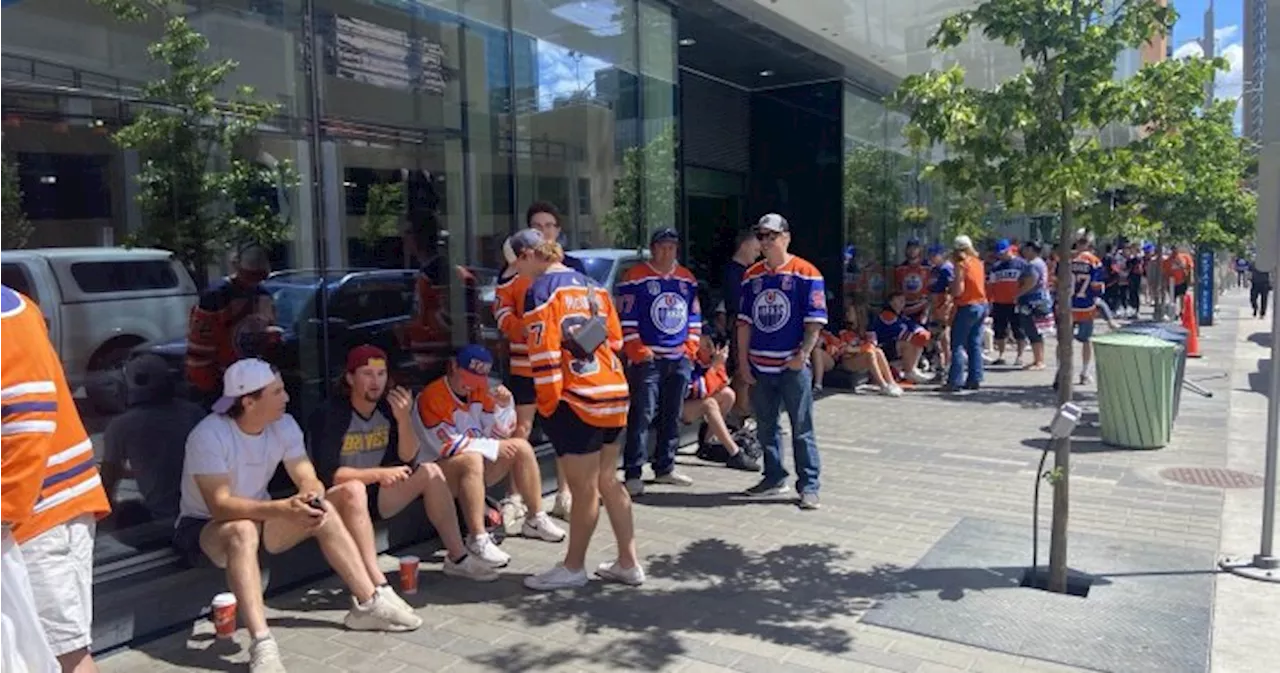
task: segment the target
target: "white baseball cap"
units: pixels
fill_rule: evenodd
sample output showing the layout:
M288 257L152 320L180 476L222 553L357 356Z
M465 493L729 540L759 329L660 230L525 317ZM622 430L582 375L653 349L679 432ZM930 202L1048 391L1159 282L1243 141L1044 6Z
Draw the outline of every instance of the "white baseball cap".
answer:
M223 378L223 394L211 407L214 412L224 415L240 397L263 390L275 380L277 374L268 363L260 359L248 358L234 362L225 372Z

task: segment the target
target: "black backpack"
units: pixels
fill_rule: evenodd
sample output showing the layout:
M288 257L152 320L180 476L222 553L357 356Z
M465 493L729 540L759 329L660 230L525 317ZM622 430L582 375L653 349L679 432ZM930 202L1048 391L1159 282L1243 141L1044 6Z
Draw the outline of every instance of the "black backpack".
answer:
M709 432L708 423L704 422L699 426L698 437L698 446L696 457L709 462L724 463L728 461L729 455L725 447ZM743 427L733 431L734 440L748 457L759 460L762 456L763 450L757 437L754 427L750 428Z

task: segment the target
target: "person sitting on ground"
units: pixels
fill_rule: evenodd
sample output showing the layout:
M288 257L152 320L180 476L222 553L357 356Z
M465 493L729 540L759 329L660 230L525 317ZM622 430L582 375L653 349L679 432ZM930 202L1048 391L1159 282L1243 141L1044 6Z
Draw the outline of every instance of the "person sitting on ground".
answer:
M413 426L413 395L402 387L389 387L386 353L374 345L361 345L349 351L339 393L314 412L308 425L308 441L319 478L332 490L340 485L349 487L339 492L353 497L330 499L352 532L368 572L380 584L387 582L379 569L371 521L393 517L421 497L427 517L441 538L446 552L442 571L447 575L482 581L497 580L498 574L487 564L468 552L462 541L455 503L443 473L437 464L417 462L418 442Z
M420 445L419 460L436 464L443 473L451 492L458 498L469 537L466 545L470 553L495 568L506 567L511 557L499 548L485 526L486 489L511 476L513 489L522 499L528 513L522 520L503 520L508 531L519 527L522 536L553 542L563 541L567 534L542 509L542 481L536 456L529 440L512 436L516 423L513 394L501 385L491 391L488 377L493 365L492 355L483 346L469 345L462 348L448 363L446 374L427 385L418 397L414 417L416 434ZM504 517L509 512L523 514L523 508L504 508Z
M876 335L879 346L890 363L897 362L906 379L914 383L923 383L929 380L929 376L919 371L918 366L921 354L930 341L931 337L927 329L902 314L905 303L905 296L900 292L891 292L884 308L876 317L872 324L872 330Z
M706 422L708 430L724 446L728 456L726 467L751 472L760 472L762 466L739 446L725 420L725 415L732 409L736 399L734 391L730 386L726 366L728 355L728 344L717 345L709 335L702 334L697 352L690 357L695 362L688 393L682 407L682 421L687 424L701 419Z
M846 328L840 331L839 338L842 348L838 365L850 372L866 372L882 394L892 397L901 397L902 389L895 381L892 369L885 353L878 346L876 332L868 330L868 310L865 305L853 303L846 310Z
M250 358L232 363L223 376L223 393L210 414L193 429L187 440L181 489L180 514L174 531L174 544L193 566L208 561L227 572L229 586L237 599L238 613L251 635L250 666L251 673L281 673L285 670L265 616L258 545L277 555L314 536L330 565L352 593L352 607L343 622L351 630L410 631L421 626L422 621L389 587L376 581L363 562L352 532L329 499L353 498L358 481L327 492L306 454L302 430L285 409L289 398L277 370L262 360ZM281 463L299 492L288 498L272 499L267 486ZM363 488L358 501L364 502Z

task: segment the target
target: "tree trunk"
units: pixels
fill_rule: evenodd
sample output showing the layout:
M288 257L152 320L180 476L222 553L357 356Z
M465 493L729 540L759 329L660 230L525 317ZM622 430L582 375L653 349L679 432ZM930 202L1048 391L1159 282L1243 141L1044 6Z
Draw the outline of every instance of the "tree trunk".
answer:
M1056 295L1055 308L1057 328L1058 388L1058 401L1060 406L1072 400L1073 351L1072 299L1075 282L1071 269L1072 249L1075 235L1072 208L1064 202L1062 206L1058 246L1058 264L1056 274ZM1069 492L1068 483L1071 441L1070 436L1054 440L1055 466L1054 472L1051 540L1050 544L1048 590L1062 593L1066 592L1067 570L1067 538L1069 514Z

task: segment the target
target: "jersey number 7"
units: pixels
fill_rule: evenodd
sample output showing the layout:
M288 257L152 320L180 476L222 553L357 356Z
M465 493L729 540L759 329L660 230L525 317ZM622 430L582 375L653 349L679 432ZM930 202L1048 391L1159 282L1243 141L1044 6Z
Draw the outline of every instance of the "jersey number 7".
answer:
M1075 297L1082 298L1086 297L1088 291L1092 283L1092 274L1086 273L1074 273Z

